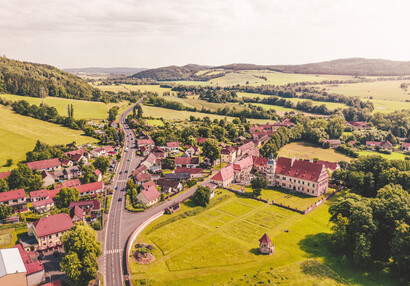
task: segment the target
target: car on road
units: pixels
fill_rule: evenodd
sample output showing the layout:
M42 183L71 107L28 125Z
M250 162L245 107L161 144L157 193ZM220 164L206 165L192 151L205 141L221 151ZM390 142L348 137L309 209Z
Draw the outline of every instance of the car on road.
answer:
M125 173L128 173L128 170L125 170Z
M119 174L122 174L122 171L120 171Z
M114 189L117 190L118 190L118 186Z
M122 201L122 197L120 197L119 196L118 201Z

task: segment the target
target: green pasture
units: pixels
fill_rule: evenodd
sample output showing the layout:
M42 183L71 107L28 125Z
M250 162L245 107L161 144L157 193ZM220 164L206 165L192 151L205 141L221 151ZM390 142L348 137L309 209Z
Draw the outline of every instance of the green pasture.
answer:
M325 149L312 144L307 143L303 142L293 142L282 147L279 152L280 156L292 158L292 157L296 157L300 159L310 159L319 158L317 159L333 162L346 161L350 161L351 158L337 152L333 149Z
M390 154L384 154L379 152L368 150L370 151L365 150L363 151L359 151L359 155L362 156L379 155L383 157L384 158L392 160L404 160L410 156L397 152L393 152Z
M108 116L108 111L111 107L116 105L120 107L120 108L127 107L128 102L122 102L117 104L109 103L111 104L106 104L102 102L98 102L78 100L68 99L53 97L47 97L43 100L46 105L53 106L57 109L58 113L63 116L67 116L67 105L73 105L74 109L74 118L79 119L106 119ZM10 100L14 101L25 100L31 104L40 105L43 99L34 97L23 96L8 94L0 94L0 97Z
M2 148L0 152L0 171L5 171L14 168L14 165L10 167L2 167L10 157L16 165L20 161L25 159L25 154L33 149L37 140L40 140L49 144L66 144L75 141L78 145L97 142L96 139L83 135L82 130L74 130L55 124L24 116L17 114L1 105L0 108L0 144Z
M181 209L173 214L163 216L148 226L137 238L136 243L148 243L154 246L155 261L147 265L137 264L132 254L130 258L130 268L134 285L253 285L258 284L265 285L273 283L284 285L356 285L393 284L388 281L380 281L378 275L369 275L360 270L348 265L340 263L340 257L332 253L327 246L330 231L328 207L333 201L328 201L307 215L302 215L288 210L251 199L238 196L225 190L217 189L213 206L202 211L194 211L189 201L183 204ZM258 248L259 244L258 240L266 231L275 245L275 253L271 255L260 255Z

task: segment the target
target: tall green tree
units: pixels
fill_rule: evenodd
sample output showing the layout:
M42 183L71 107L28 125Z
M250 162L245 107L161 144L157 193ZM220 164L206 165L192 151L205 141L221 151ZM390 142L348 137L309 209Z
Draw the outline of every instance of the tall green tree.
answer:
M13 211L12 207L7 205L2 204L1 206L0 204L0 218L1 220L6 218L12 215Z
M211 164L220 157L220 152L221 148L219 145L218 141L217 141L213 139L207 139L204 144L202 148L203 154L206 157L210 160Z
M108 157L106 156L101 156L97 158L96 159L93 163L93 164L95 168L100 170L103 174L105 174L110 164L110 161Z
M73 202L79 201L79 191L75 188L62 188L56 196L55 199L56 206L61 209L64 208L68 208L68 207L72 201Z
M197 190L195 192L191 198L194 203L199 206L206 207L209 203L210 199L210 195L211 189L210 191L209 187L198 186Z

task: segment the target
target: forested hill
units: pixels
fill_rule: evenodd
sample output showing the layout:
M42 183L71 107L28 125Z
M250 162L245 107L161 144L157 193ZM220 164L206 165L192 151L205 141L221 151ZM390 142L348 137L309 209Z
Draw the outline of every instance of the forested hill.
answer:
M395 76L410 75L410 61L395 61L380 59L350 58L348 59L340 59L323 62L298 65L283 65L271 66L272 69L284 72L315 74L325 74L348 75L357 75L380 76Z
M41 97L40 88L43 87L45 96L50 96L88 100L102 100L104 95L102 91L95 89L82 79L72 74L63 71L49 65L12 60L5 57L0 57L0 92L26 96Z
M195 75L196 73L202 70L206 70L210 68L209 66L204 66L198 65L191 64L183 66L171 66L152 69L142 71L135 74L130 78L145 79L149 79L158 81L173 80L208 80L209 78L205 76L203 77Z

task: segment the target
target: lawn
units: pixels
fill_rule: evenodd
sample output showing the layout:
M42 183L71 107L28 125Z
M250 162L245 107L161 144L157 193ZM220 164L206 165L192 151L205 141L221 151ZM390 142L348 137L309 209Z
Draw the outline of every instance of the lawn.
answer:
M14 246L18 241L19 236L26 235L27 233L27 228L25 224L21 224L17 225L8 225L11 227L8 229L0 230L0 248L10 248Z
M153 253L156 257L155 261L147 265L136 264L132 256L130 267L134 285L251 285L260 284L265 285L274 283L284 285L346 285L350 284L371 285L377 284L392 285L393 281L379 280L378 275L371 275L346 264L340 264L340 257L332 254L327 246L330 230L328 209L333 200L325 203L307 215L303 215L247 198L241 197L227 191L217 189L215 199L217 203L201 212L182 215L188 211L193 210L189 202L183 204L182 209L171 215L164 215L149 226L138 237L136 243L143 242L153 244ZM275 253L270 256L260 255L258 249L258 240L266 231L275 245ZM164 255L161 250L165 245L172 245L172 251Z
M346 161L350 161L351 158L337 152L333 149L325 149L312 144L307 143L303 142L295 142L286 145L279 150L279 155L285 157L296 157L300 159L310 159L319 158L317 159L333 162Z
M67 105L72 104L74 108L74 118L79 119L106 119L108 116L108 109L115 105L122 107L127 107L128 102L123 102L116 104L106 104L102 102L98 102L78 100L68 99L53 97L47 97L43 100L45 104L56 107L56 108L60 116L67 116ZM42 99L34 97L23 96L8 94L0 94L0 97L10 100L15 101L21 100L25 100L31 104L41 105Z
M368 150L370 151L359 151L359 155L362 156L379 155L383 157L384 158L392 160L405 160L405 159L410 157L410 156L403 154L404 153L393 152L390 154L385 154L374 151Z
M0 153L0 165L3 166L6 162L7 159L12 158L14 163L25 159L25 154L33 149L37 140L40 140L49 144L66 144L75 141L78 145L97 142L97 140L83 135L81 130L74 130L55 124L24 116L17 114L1 105L0 110L0 146L2 146ZM14 166L9 167L0 167L0 171L5 171L14 168Z

